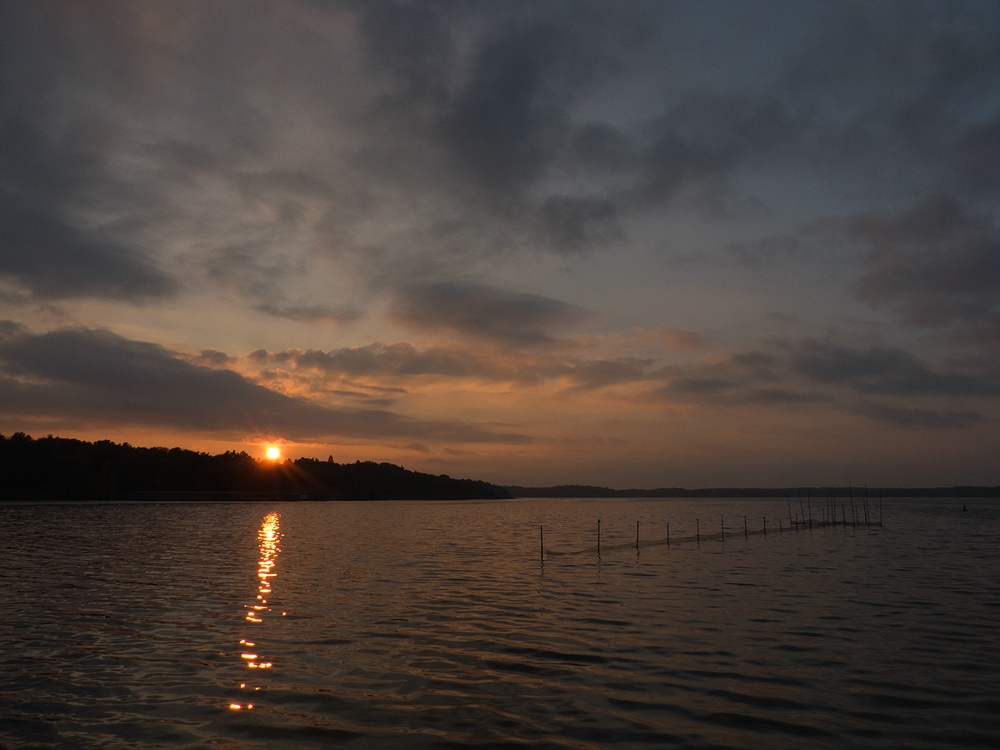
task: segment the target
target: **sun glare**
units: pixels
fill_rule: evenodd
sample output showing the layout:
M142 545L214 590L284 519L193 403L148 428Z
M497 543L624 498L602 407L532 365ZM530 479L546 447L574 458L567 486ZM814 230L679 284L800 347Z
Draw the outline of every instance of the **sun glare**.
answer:
M273 460L277 460L280 456L280 451L276 446L271 446L266 449L266 455L268 459Z

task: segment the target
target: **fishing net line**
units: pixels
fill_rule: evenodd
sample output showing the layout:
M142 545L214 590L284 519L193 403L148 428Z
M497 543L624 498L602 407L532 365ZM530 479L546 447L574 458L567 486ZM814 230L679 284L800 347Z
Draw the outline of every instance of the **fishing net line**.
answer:
M629 549L641 550L646 548L662 546L671 547L675 545L716 541L735 540L752 536L764 536L785 534L827 528L878 528L882 526L882 521L862 518L855 519L849 514L845 519L797 520L788 527L779 521L777 526L766 524L756 530L743 525L731 527L723 523L722 530L712 533L701 533L677 535L670 534L661 538L647 539L639 538L631 541L595 544L582 549L570 550L542 549L547 557L575 556L590 553Z

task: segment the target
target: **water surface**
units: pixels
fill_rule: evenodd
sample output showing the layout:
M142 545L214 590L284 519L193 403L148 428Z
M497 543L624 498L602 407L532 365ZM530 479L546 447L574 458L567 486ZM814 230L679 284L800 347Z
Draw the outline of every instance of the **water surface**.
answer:
M843 526L791 532L785 500L585 500L446 502L0 505L6 571L0 634L0 747L33 747L449 748L746 747L1000 747L1000 561L1000 509L990 501L917 500L885 502L885 527ZM596 544L596 519L602 521L602 550L540 559L539 524L551 551L580 551ZM641 540L664 539L669 521L673 544L633 548L638 520ZM709 536L725 524L726 540L680 541L694 530ZM768 535L743 537L745 514L749 531L768 525Z

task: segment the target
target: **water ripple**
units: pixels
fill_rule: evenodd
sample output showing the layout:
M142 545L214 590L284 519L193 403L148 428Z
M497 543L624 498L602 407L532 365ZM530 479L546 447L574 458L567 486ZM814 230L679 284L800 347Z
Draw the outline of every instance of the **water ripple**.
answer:
M989 502L971 502L965 515L945 500L887 503L885 528L830 528L762 534L693 535L698 517L704 530L721 518L780 518L784 504L767 501L580 500L441 503L0 505L6 539L4 625L0 632L0 748L127 747L371 748L828 747L1000 747L1000 652L995 635L1000 595L1000 510ZM555 549L588 551L539 561L538 524ZM652 541L665 537L668 521L675 544L634 545L636 519ZM597 517L602 519L602 555L594 546Z

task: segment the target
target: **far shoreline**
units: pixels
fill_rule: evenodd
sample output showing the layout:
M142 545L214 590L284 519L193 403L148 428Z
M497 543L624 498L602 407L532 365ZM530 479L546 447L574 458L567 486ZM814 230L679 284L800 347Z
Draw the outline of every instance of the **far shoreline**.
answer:
M321 492L277 492L273 493L196 491L180 492L140 493L111 497L47 497L41 496L21 498L0 497L0 506L23 505L194 504L291 503L366 503L389 502L421 503L460 502L502 502L514 500L616 500L620 499L647 500L733 500L760 501L799 498L798 490L763 489L755 492L742 488L717 488L705 490L683 490L684 494L649 494L657 491L641 490L608 491L616 494L518 494L507 497L483 498L430 497L414 498L399 497L353 498L334 497ZM868 500L886 499L899 500L939 499L944 500L1000 500L1000 488L984 487L961 487L957 488L881 488L881 494L869 488ZM830 493L811 488L809 499L841 498L862 501L865 497L863 492L836 494L843 488L832 488Z

